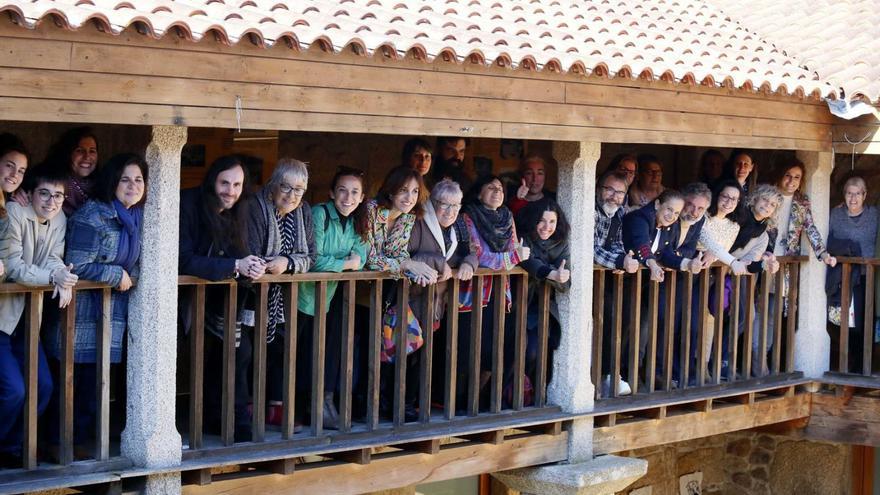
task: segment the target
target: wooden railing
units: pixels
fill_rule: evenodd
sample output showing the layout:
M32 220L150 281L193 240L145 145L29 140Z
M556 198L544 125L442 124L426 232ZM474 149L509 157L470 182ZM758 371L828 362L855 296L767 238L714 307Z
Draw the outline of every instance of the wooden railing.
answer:
M111 288L104 284L82 281L75 286L73 297L69 305L60 311L61 332L58 375L53 377L53 385L59 396L57 460L50 457L39 459L43 463L56 462L61 465L70 465L74 460L74 366L74 351L76 295L84 291L100 291L103 320L97 325L96 340L96 411L94 461L107 461L110 457L110 357L112 312L111 307ZM22 466L28 470L38 468L38 445L46 445L38 431L38 348L40 340L41 307L46 307L43 316L58 311L57 300L46 297L42 306L39 300L53 291L54 286L28 286L15 283L0 284L0 295L22 294L27 300L22 315L24 319L25 343L24 381L26 393L23 411L23 427ZM14 421L16 418L3 418L2 421ZM55 414L47 409L48 418Z
M435 349L431 322L421 322L424 340L417 383L407 383L406 318L398 318L395 355L393 366L393 406L390 422L380 417L381 368L380 357L383 320L383 283L391 278L386 274L375 272L316 273L265 276L253 283L256 313L253 338L252 415L252 442L293 441L356 433L390 441L387 430L424 426L439 421L448 424L459 419L505 414L546 407L547 352L550 294L549 286L540 292L539 350L534 375L534 401L530 407L524 400L524 373L526 362L527 272L516 268L508 272L478 269L471 280L475 302L479 300L484 283L493 282L491 303L484 308L474 303L467 347L467 370L458 370L460 282L454 278L447 281L445 326L436 332L446 332L446 349ZM192 329L188 337L189 359L188 450L193 451L232 446L234 442L235 348L235 318L240 284L232 280L213 282L182 275L178 280L182 290L193 290ZM283 417L279 433L268 432L265 422L267 305L270 284L281 284L285 318L283 339ZM315 304L312 348L308 350L312 358L309 431L295 434L296 388L296 357L304 352L297 349L296 328L299 284L315 283ZM222 370L204 370L205 348L205 289L211 285L224 287L226 312ZM202 393L205 373L222 372L222 419L219 445L207 439L203 430L204 400ZM328 352L340 352L339 411L339 430L331 434L323 429L324 366ZM325 349L327 284L337 280L343 301L342 349ZM362 422L353 415L352 374L356 349L353 344L356 333L366 336L366 412ZM484 311L493 311L492 341L488 408L481 409L481 331ZM418 387L418 419L415 425L405 424L405 400L407 387ZM408 307L412 284L405 278L396 283L396 308ZM434 315L435 285L423 288L423 315ZM432 416L432 389L438 386L444 390L440 418ZM512 373L505 374L505 328L512 334ZM434 355L445 355L442 384L433 383ZM369 308L368 323L362 328L356 328L356 309L359 301ZM511 314L505 307L505 285L510 279L513 292ZM512 398L506 406L502 396L506 380L512 380ZM465 396L465 404L456 410L456 395ZM467 387L464 395L457 392L459 387ZM505 321L513 317L512 329Z
M841 271L841 300L840 323L837 338L837 356L832 355L831 368L839 373L872 376L875 316L875 276L876 268L880 263L880 259L874 258L846 257L836 257ZM856 334L861 334L861 342L853 342L850 337L850 323L858 324L859 318L864 319L859 328L855 327ZM848 309L851 299L854 307L855 322L851 322ZM854 267L862 270L860 280L852 281ZM860 358L851 366L852 352L861 353ZM853 284L858 289L857 293L852 293ZM860 360L862 366L856 366Z
M796 320L799 265L803 257L779 257L780 270L775 274L733 276L727 267L717 263L699 273L665 271L664 282L648 280L649 272L644 268L631 275L596 266L594 270L594 319L592 375L597 399L618 397L620 393L617 377L627 371L623 379L629 383L633 394L650 394L657 390L668 391L746 380L766 374L760 368L753 374L753 360L767 355L769 337L773 342L768 374L791 373L794 369L794 337ZM777 309L771 322L767 317L772 296ZM611 339L610 352L603 353L603 339ZM611 386L603 392L603 382L609 374ZM762 317L757 329L754 325L756 310ZM757 356L753 356L753 336L757 336ZM788 294L779 288L788 285ZM783 312L789 315L783 324ZM648 340L640 345L642 335ZM728 366L722 369L725 356ZM771 282L777 288L771 292ZM713 327L705 328L710 320Z

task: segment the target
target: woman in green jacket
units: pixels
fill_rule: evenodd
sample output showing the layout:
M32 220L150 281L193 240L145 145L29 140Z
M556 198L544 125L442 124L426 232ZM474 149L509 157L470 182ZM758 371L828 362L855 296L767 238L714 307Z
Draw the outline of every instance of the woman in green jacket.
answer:
M363 203L365 187L363 171L347 167L340 167L331 182L330 201L314 206L312 210L315 243L317 255L312 271L340 273L344 271L357 271L363 268L368 254L367 233L367 213ZM336 291L338 282L330 281L327 285L327 293L323 406L323 428L338 429L338 413L335 403L335 393L339 379L342 338L342 320L343 296ZM310 391L312 368L312 332L315 314L315 283L302 283L299 288L298 301L299 316L298 375L297 382L301 391Z

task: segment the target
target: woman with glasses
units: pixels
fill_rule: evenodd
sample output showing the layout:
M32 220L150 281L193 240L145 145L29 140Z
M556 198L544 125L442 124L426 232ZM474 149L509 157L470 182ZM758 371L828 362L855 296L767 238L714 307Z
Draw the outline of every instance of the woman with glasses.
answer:
M311 208L303 199L308 185L308 170L305 163L291 158L282 158L278 162L267 184L248 202L248 242L249 252L261 257L266 261L265 274L307 273L315 262L316 254ZM267 415L269 424L280 424L282 407L284 339L284 323L295 315L285 314L281 284L271 284L268 290L267 313L267 354L266 397L268 401ZM250 296L245 302L241 316L243 325L251 332L255 324L256 293L252 290Z
M858 176L852 176L844 184L844 203L831 209L828 245L830 250L846 249L848 255L857 257L874 258L878 231L878 208L865 204L867 193L865 180ZM862 373L863 338L865 311L866 273L857 265L853 266L850 291L851 301L841 301L840 289L830 293L828 300L830 317L833 329L831 333L832 342L839 346L840 314L852 304L854 318L849 319L849 358L848 369L837 371ZM829 270L829 280L840 280L839 271ZM832 363L836 364L836 359L832 359ZM836 289L841 285L835 284Z
M66 251L65 262L73 267L73 271L80 279L101 282L111 286L111 328L110 363L121 363L128 313L129 291L138 275L142 242L141 233L147 177L147 168L143 158L133 154L115 155L100 172L91 199L75 212L67 221ZM102 306L101 291L76 292L74 351L74 444L82 450L94 434L96 413L97 333L100 327ZM62 354L61 344L65 329L62 321L57 321L47 343L50 355L60 361ZM52 428L49 441L58 444L57 431Z
M643 154L638 156L638 168L637 179L631 186L628 192L630 209L642 208L656 199L665 189L662 184L663 172L662 165L660 161L656 156L648 154Z

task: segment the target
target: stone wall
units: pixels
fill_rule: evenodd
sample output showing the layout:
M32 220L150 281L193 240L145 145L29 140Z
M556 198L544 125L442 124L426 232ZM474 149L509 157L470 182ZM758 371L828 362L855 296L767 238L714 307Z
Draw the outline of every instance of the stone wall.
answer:
M837 495L850 493L852 484L851 476L852 452L851 446L795 440L788 437L749 432L738 432L713 437L625 452L620 455L643 458L649 461L648 473L620 495L679 495L679 478L692 473L700 473L702 477L701 494L748 495L792 494L805 495Z

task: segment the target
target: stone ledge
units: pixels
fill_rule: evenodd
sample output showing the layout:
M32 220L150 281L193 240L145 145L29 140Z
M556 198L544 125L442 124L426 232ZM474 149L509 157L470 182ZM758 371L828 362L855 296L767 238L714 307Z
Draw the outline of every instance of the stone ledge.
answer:
M607 455L598 457L586 462L571 464L559 464L497 472L492 475L510 488L523 494L548 495L610 495L622 490L646 474L648 463L644 459L639 459Z

